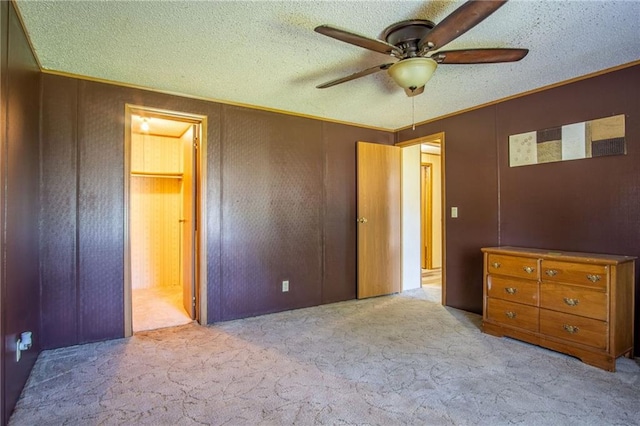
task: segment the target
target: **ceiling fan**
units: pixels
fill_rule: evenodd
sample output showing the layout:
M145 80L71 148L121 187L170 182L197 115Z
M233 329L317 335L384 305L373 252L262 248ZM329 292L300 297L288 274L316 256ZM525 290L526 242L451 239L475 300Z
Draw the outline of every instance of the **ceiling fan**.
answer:
M326 88L372 74L385 69L398 85L405 89L406 94L411 97L423 93L426 82L430 79L438 64L470 64L512 62L519 61L527 55L529 49L507 48L484 48L442 51L437 51L481 22L503 5L508 0L469 0L437 24L427 20L420 19L401 21L386 28L383 33L384 40L370 38L327 25L322 25L315 28L316 32L366 49L392 56L400 61L378 65L341 78L335 79L315 87Z

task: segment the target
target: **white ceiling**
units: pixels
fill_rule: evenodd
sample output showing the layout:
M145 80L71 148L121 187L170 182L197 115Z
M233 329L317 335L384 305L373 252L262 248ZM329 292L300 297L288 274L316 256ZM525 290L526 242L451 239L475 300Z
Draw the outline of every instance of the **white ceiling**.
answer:
M397 129L412 124L412 102L384 71L327 89L316 89L315 85L373 66L389 62L389 57L332 39L314 32L315 25L327 24L375 38L389 25L401 20L421 18L438 22L461 5L461 1L53 1L16 0L42 69L134 85L186 95L283 111L380 128ZM519 62L506 64L464 65L440 65L423 94L415 97L415 121L419 122L534 89L640 59L640 0L570 1L512 0L480 24L446 46L444 50L483 47L517 47L530 49L529 55Z

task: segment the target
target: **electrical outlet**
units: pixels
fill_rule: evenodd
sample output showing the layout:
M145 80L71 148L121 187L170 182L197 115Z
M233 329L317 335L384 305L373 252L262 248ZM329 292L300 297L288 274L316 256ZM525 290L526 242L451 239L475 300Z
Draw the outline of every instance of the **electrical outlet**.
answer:
M288 292L289 290L289 282L288 280L284 280L283 282L282 280L282 292Z

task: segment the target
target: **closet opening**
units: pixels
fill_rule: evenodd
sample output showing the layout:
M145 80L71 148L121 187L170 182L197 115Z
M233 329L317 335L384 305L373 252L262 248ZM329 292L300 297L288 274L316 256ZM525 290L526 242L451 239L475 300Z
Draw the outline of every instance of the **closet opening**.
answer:
M125 337L140 331L183 325L195 321L206 325L206 259L204 239L200 218L204 217L204 187L206 136L206 117L128 105L125 112L125 241L124 317Z

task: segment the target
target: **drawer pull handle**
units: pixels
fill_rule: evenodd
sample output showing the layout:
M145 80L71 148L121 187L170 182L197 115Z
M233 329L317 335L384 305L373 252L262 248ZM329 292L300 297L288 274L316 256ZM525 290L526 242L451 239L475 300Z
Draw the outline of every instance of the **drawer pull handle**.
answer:
M523 269L525 272L530 274L535 271L535 268L528 266L524 267L523 268Z
M516 318L517 314L516 312L510 311L506 311L505 314L508 318L512 319Z
M563 329L567 332L571 334L574 334L578 332L579 330L580 329L576 326L575 326L564 324L563 327Z
M501 264L498 262L493 262L491 265L492 267L498 269L496 268L500 268Z
M567 304L569 306L577 306L579 302L579 299L574 299L565 297L563 300L564 300L565 304Z
M547 275L550 277L552 277L558 274L558 271L556 270L548 269L550 270L546 270L545 273Z
M586 277L587 277L587 279L593 283L595 283L601 280L601 276L599 275L588 274Z
M515 294L517 292L517 288L510 287L506 287L508 288L505 288L505 292L511 295Z

